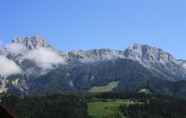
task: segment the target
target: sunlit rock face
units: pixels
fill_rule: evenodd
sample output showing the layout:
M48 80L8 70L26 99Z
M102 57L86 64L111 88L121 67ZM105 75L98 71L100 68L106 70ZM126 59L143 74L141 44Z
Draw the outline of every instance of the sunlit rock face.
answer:
M12 42L11 43L6 45L5 48L4 48L7 53L5 54L12 58L17 59L19 61L21 60L20 57L28 53L29 51L41 48L48 48L50 47L46 40L40 36L33 36L29 37L17 37L16 39L12 40Z
M128 56L128 58L136 60L140 62L145 62L156 63L160 63L164 64L170 62L175 62L176 60L172 55L158 48L149 46L148 45L134 44L130 46L128 47L130 48L126 49L125 54L127 58Z
M73 61L74 60L84 63L89 63L90 61L90 63L102 61L113 60L120 58L125 58L123 51L118 50L106 49L92 49L94 50L89 50L85 51L81 50L77 51L72 51L68 52L68 56L67 54L68 59Z
M24 46L28 49L34 49L44 47L48 47L49 45L45 39L40 36L32 36L30 37L19 37L14 40L12 40L12 43L15 44L20 44Z

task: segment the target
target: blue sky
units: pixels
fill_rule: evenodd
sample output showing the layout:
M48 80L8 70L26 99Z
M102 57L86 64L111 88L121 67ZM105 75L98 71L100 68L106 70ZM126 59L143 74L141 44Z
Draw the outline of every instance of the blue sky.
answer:
M11 40L17 36L43 35L51 44L62 50L85 49L102 48L125 49L129 44L136 43L148 44L159 47L174 54L178 58L186 58L186 0L0 0L0 42L8 43Z

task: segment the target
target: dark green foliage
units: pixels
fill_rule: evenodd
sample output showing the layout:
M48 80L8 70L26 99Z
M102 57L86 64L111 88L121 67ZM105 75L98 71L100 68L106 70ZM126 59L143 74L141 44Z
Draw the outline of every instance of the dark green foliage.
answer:
M124 116L125 116L128 118L186 118L186 102L185 100L177 99L169 97L164 97L160 96L158 97L144 97L143 99L143 103L141 104L131 104L127 106L126 105L122 105L120 108Z
M3 101L4 106L7 106L7 108L11 108L12 112L14 108L15 111L14 111L17 117L18 118L87 118L87 105L85 99L82 99L84 98L73 95L52 95L54 96L36 97L32 97L18 98L14 96L9 96L4 98Z
M1 106L0 107L0 118L13 118L15 117L4 108Z
M22 98L15 96L7 95L2 98L2 105L9 109L9 111L17 116L17 118L91 118L88 115L88 109L87 102L90 108L91 103L99 105L94 105L93 109L94 113L99 115L100 111L98 110L104 105L109 107L104 107L103 111L108 111L112 108L114 108L110 110L115 112L105 112L104 118L124 118L122 117L129 118L186 118L186 100L184 99L167 96L165 96L150 94L149 95L141 93L117 93L113 92L111 93L101 93L87 94L86 97L81 97L86 95L84 94L78 95L73 94L59 95L44 96L36 97L26 97ZM91 115L92 118L97 118L93 116L95 115Z

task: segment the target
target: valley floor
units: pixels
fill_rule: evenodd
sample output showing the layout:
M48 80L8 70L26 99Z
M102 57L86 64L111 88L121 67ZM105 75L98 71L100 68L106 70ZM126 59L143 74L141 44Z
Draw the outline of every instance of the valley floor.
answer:
M91 118L107 118L116 116L120 115L118 116L125 118L122 114L119 109L120 105L128 105L130 104L129 100L125 99L127 100L116 99L116 100L109 99L105 99L105 100L92 102L88 103L88 113L90 117Z
M121 107L124 106L127 108L128 106L133 105L142 105L143 103L144 102L135 101L128 99L98 99L95 101L89 102L88 105L88 113L90 118L126 118L128 117L124 116L121 110Z

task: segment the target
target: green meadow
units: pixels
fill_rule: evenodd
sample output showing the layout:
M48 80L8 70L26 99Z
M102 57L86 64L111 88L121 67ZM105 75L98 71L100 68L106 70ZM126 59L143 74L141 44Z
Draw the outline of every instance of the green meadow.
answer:
M123 100L117 99L119 100L106 100L102 101L90 102L88 104L88 113L90 117L91 118L125 118L122 114L119 109L120 105L128 105L131 103L127 100Z

